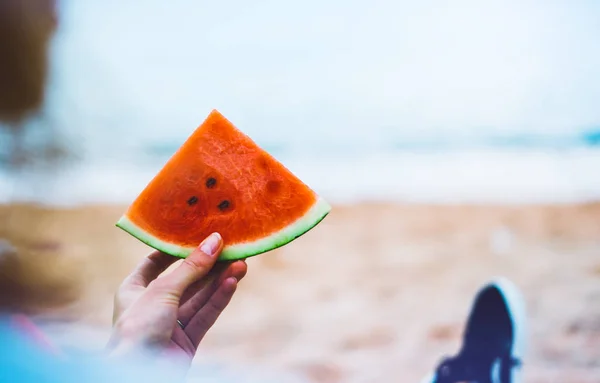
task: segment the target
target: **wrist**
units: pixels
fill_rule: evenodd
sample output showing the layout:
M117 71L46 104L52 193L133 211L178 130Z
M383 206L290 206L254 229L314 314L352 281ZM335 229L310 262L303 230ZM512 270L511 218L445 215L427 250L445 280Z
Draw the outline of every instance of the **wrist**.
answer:
M175 383L184 383L190 366L190 363L182 359L167 355L159 349L143 347L138 343L123 341L117 344L112 344L109 340L109 343L105 349L105 357L109 364L116 366L125 371L137 381L147 380L148 376L152 378L152 381L167 381Z
M150 345L140 340L130 337L120 336L114 332L106 346L104 352L105 357L109 360L119 363L136 364L148 367L150 365L159 372L169 372L169 381L184 381L186 375L191 365L191 360L183 351L173 350L155 345Z

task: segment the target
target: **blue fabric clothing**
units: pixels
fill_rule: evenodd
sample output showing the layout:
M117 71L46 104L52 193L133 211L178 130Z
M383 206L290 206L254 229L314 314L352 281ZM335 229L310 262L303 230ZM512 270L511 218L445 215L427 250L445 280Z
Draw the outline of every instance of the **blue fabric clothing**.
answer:
M135 360L119 361L113 360L109 361L98 357L79 355L66 358L55 356L40 348L27 337L10 324L6 318L1 318L0 323L0 382L30 383L68 383L133 382L171 382L173 375L166 371L162 371L151 361L142 357Z

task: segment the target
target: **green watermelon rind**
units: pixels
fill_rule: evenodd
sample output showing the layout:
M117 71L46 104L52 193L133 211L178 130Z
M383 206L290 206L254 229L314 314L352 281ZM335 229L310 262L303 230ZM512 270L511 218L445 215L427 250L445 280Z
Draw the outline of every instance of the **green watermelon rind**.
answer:
M315 203L304 215L294 222L286 227L266 237L250 242L231 245L226 245L219 256L219 261L231 261L244 259L264 253L286 245L309 231L316 226L328 215L331 210L331 206L323 199L319 197ZM194 251L197 247L187 247L163 241L145 231L132 222L126 215L123 215L115 225L152 248L176 257L185 258Z

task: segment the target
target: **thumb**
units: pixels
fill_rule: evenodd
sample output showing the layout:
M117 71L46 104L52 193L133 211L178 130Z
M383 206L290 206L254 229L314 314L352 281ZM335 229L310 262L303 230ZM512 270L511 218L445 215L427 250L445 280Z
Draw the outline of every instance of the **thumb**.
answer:
M186 289L195 282L206 276L213 267L223 247L222 239L219 233L213 233L204 240L197 249L192 252L182 263L169 274L155 281L154 287L166 291L180 299Z

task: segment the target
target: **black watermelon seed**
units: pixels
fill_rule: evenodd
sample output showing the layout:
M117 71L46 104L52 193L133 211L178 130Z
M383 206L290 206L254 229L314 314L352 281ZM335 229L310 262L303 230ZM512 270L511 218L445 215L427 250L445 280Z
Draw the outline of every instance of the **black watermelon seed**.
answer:
M205 184L207 188L213 188L216 184L217 180L215 178L211 177L207 179L206 184Z
M190 206L191 206L197 203L198 202L198 198L195 196L193 196L187 200L187 204Z
M226 209L230 206L230 202L227 200L223 200L218 206L218 208L222 211Z

